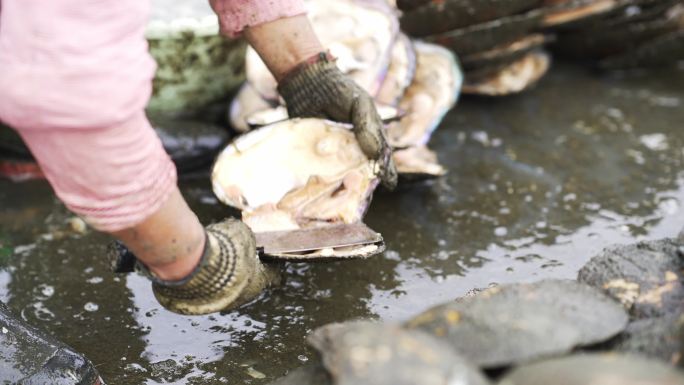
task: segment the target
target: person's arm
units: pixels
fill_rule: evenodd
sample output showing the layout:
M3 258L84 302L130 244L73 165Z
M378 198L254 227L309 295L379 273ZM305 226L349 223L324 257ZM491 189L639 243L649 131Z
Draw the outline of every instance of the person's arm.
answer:
M321 117L343 122L352 123L354 132L362 150L369 158L378 161L379 175L385 186L391 189L396 185L397 175L391 157L391 150L384 135L383 126L371 96L338 70L331 55L325 52L303 10L302 0L212 0L212 6L217 13L221 22L221 32L232 37L241 32L258 53L278 82L278 91L285 101L290 117Z

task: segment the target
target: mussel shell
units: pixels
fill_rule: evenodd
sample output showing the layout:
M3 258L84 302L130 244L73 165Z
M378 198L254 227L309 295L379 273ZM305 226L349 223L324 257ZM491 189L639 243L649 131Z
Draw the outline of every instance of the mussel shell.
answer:
M244 83L235 97L231 102L228 113L228 117L232 128L236 131L242 133L246 132L250 130L250 126L247 120L247 118L260 111L270 109L274 107L274 103L269 102L261 97L261 96L249 82Z
M436 154L426 146L412 146L407 148L396 150L393 154L393 159L399 175L402 179L409 181L421 180L433 178L445 175L447 172L446 168L439 163Z
M516 61L493 73L488 73L477 76L467 77L462 90L463 94L473 94L491 96L505 95L520 92L530 87L538 81L549 69L551 60L549 55L541 51L535 51L528 54Z
M400 20L402 29L412 37L424 37L470 26L476 24L503 18L529 10L540 4L541 0L447 0L441 1L433 0L423 5L404 13Z
M651 19L679 2L680 0L576 0L564 5L548 8L542 25L548 29L562 31L577 31L599 27L607 28L613 25L625 23L643 21Z
M307 339L310 345L318 350L323 364L337 385L367 384L372 385L441 385L448 384L471 385L485 385L489 383L481 372L464 358L456 354L449 346L439 339L417 330L406 330L396 325L379 323L368 321L353 321L339 324L329 324L319 328L309 335Z
M675 32L663 35L641 44L630 51L618 55L607 57L599 62L599 67L606 69L620 69L640 67L651 67L668 65L672 65L679 60L684 60L684 30L680 30Z
M354 167L370 162L363 154L352 132L346 126L326 120L309 118L288 120L260 128L238 137L223 150L217 158L212 171L212 180L215 194L222 202L242 210L254 209L264 204L276 204L290 191L294 188L305 185L311 176L332 177L339 175ZM317 141L324 137L330 138L330 142L321 143ZM316 161L304 157L316 158ZM232 188L240 188L234 192Z
M636 23L627 23L606 28L600 26L575 33L560 34L557 50L564 55L581 58L598 58L621 53L635 48L643 43L656 37L679 29L684 19L684 8L673 8L672 12L665 17Z
M416 42L417 63L416 72L412 83L407 89L399 105L402 110L406 111L406 116L400 121L388 126L388 140L393 147L399 148L423 145L427 143L433 131L437 128L443 117L454 105L458 98L463 80L463 75L454 54L440 46L422 42Z
M647 384L678 385L684 384L684 375L672 367L660 362L633 355L625 355L613 353L603 354L595 353L593 354L581 354L537 362L516 368L501 380L500 385L546 385L550 384L563 385L585 385L589 384L614 385L643 385Z
M574 28L589 22L603 17L613 11L618 7L620 0L575 0L547 7L542 23L543 27L556 29L565 28Z
M643 4L631 4L622 6L615 10L598 22L605 28L631 23L643 22L656 19L665 14L667 10L680 3L682 0L667 0L663 1L659 1L643 2Z
M450 31L446 33L426 37L427 41L444 46L452 50L456 53L461 56L489 50L496 46L514 41L527 34L537 27L543 15L543 11L539 10L534 10L523 14L501 18L496 20L474 25L464 28Z
M550 38L542 34L531 34L510 43L495 47L491 50L480 52L465 56L461 56L460 60L463 67L467 74L470 75L470 71L476 71L483 68L490 68L502 65L507 65L519 59L528 53L544 45Z
M595 288L569 280L546 280L533 283L513 284L490 288L469 297L463 297L456 300L433 308L413 318L406 323L407 328L416 328L432 334L449 343L452 348L482 368L498 368L565 353L576 347L590 345L607 340L625 329L628 319L627 314L619 304Z

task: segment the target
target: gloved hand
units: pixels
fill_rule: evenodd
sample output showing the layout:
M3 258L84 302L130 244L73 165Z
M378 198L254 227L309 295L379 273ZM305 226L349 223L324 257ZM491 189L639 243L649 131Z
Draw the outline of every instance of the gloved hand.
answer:
M151 279L154 294L159 303L167 309L180 314L195 315L211 313L235 308L253 299L267 286L278 283L280 278L278 269L274 266L262 264L256 253L256 243L252 231L241 221L234 219L228 219L207 227L205 249L198 265L186 278L178 281L168 281L159 279L138 261L138 267ZM119 246L117 250L113 250L113 258L120 260L126 251Z
M377 112L372 98L363 90L337 68L331 56L326 53L321 53L298 65L279 82L278 91L285 101L289 117L319 117L352 124L354 133L364 154L370 159L378 161L380 169L379 175L382 182L387 188L392 189L397 185L397 173L391 157L391 148L387 143L381 119Z

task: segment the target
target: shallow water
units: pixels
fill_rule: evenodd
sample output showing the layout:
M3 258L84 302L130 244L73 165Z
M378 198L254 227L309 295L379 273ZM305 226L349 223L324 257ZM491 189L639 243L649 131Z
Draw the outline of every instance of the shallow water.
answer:
M56 202L45 182L12 183L0 179L0 297L30 322L46 329L89 357L110 384L264 384L308 360L314 353L303 344L306 333L323 324L362 316L400 321L432 305L458 297L471 289L495 283L536 280L547 277L574 278L580 266L607 245L673 236L684 226L684 174L681 170L684 159L684 69L623 74L599 75L566 65L557 65L536 89L519 96L497 99L465 98L434 134L431 144L451 172L440 180L402 185L396 193L377 192L366 222L385 236L389 251L370 260L286 266L285 286L268 292L250 307L225 314L199 317L177 316L158 307L147 282L139 276L118 277L110 273L102 254L107 237L91 232L79 236L65 223L70 216ZM182 181L184 193L205 223L236 213L218 204L209 189L208 177L199 175Z

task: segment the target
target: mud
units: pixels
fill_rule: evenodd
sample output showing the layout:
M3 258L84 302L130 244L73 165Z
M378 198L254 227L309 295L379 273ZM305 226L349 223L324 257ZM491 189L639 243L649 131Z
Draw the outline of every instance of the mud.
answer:
M265 384L313 359L315 353L303 343L306 335L323 324L361 317L401 322L433 305L456 298L477 287L547 278L575 278L580 267L607 246L675 236L684 225L681 206L684 199L683 159L684 69L598 75L558 63L537 88L517 96L500 99L465 99L453 110L433 136L431 144L450 173L440 179L401 186L396 193L377 192L365 222L384 235L389 251L371 260L287 266L285 286L266 293L250 307L233 312L200 317L182 317L161 309L154 299L148 282L139 276L118 277L110 274L103 254L106 237L92 232L75 233L66 222L71 217L57 204L46 182L0 183L0 299L31 323L45 329L91 359L108 383L173 384ZM215 221L236 213L220 204L212 195L207 173L181 179L182 190L203 222Z

